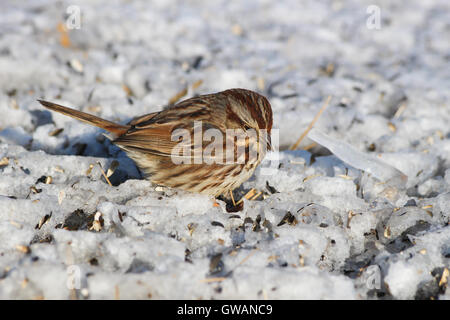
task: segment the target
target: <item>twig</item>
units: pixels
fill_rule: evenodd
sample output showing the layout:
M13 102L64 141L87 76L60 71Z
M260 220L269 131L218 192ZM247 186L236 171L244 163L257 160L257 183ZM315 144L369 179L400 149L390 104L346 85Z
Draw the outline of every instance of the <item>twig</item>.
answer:
M247 192L246 195L245 195L235 204L239 205L242 202L244 198L248 200L250 200L250 198L254 195L256 190L253 188Z
M239 266L241 265L249 259L249 258L259 249L255 248L237 265Z
M402 103L395 113L393 117L393 118L398 119L402 114L405 110L407 106L406 103Z
M200 281L206 283L215 282L220 282L226 280L226 278L224 277L217 277L213 278L209 278L203 279Z
M180 91L171 98L169 100L169 105L173 105L188 93L188 88L186 87Z
M249 199L250 200L252 201L257 199L262 193L261 190L260 192L256 194L256 195Z
M100 162L97 162L98 166L99 164L100 170L101 172L104 177L109 185L112 187L112 185L106 174L103 169Z
M236 203L234 199L233 192L231 189L230 192L229 190L230 196L234 207L235 205L236 207Z
M329 95L321 108L307 128L302 134L299 138L289 149L290 150L295 150L299 146L301 142L309 132L317 121L326 108L329 104L331 100L331 94L330 97Z
M117 285L115 285L114 290L115 288L114 296L115 300L120 300L120 293L119 286Z
M317 143L315 142L312 143L304 147L303 146L303 150L307 150L306 151L313 148L313 147L317 146Z

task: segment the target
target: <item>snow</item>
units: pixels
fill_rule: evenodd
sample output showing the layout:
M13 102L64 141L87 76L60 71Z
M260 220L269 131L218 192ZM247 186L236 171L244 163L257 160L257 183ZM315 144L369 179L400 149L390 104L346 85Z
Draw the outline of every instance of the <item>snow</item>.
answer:
M60 31L70 18L71 1L3 1L0 21L0 299L450 299L446 275L450 266L450 99L448 58L450 9L446 0L420 1L393 4L388 1L251 1L229 3L222 1L77 1L81 14L80 29ZM263 93L272 104L280 151L271 163L262 164L234 195L240 199L251 187L263 193L257 200L244 200L243 211L228 212L225 201L153 185L143 177L130 158L103 136L104 131L44 109L36 99L45 99L123 123L136 116L161 110L177 92L187 89L185 98L231 88L242 87ZM305 130L329 95L332 101L298 151L287 150ZM380 29L369 29L366 24L369 5L378 5L381 11ZM108 185L101 171L114 168ZM315 141L317 145L301 151Z

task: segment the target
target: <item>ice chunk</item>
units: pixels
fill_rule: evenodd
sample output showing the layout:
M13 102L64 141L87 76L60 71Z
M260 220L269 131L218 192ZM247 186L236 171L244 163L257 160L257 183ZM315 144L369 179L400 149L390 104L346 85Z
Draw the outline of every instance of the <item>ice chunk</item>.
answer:
M316 177L305 182L305 184L311 192L317 195L330 196L347 196L351 197L356 195L356 187L353 181L340 178L328 177Z
M390 266L387 276L385 277L385 281L389 287L389 289L393 296L398 299L413 299L418 285L423 279L423 275L419 272L417 267L409 263L402 261L398 262L394 263Z
M7 128L1 131L0 132L0 141L11 144L17 144L22 146L26 146L27 145L32 141L32 137L21 127L16 127L14 128Z
M108 83L121 84L123 80L124 76L124 71L125 67L123 66L110 65L103 67L99 72L99 77L104 83Z
M143 98L147 93L149 90L149 85L147 77L144 70L142 70L142 66L141 68L135 68L130 70L125 73L124 79L125 83L130 89L135 96L139 98Z
M424 210L420 208L414 207L406 207L392 213L386 225L389 231L384 233L391 239L395 238L399 236L406 231L412 234L419 231L427 228L427 223L431 223L432 219L428 213Z
M380 160L399 169L408 176L408 182L406 185L408 188L424 182L435 175L438 170L439 164L438 158L434 154L429 154L413 152L394 152L392 153L383 153L378 156Z
M371 174L378 179L400 189L405 187L407 180L407 176L397 169L370 155L363 153L344 141L340 141L330 137L314 128L307 134L311 139L327 148L335 155L343 161L346 162L354 167L367 172Z

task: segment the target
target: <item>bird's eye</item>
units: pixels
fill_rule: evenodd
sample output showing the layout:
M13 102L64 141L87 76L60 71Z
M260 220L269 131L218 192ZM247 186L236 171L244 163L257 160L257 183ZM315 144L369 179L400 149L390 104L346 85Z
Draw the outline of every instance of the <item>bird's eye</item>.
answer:
M245 124L244 125L244 129L247 130L251 129L251 127L249 125Z

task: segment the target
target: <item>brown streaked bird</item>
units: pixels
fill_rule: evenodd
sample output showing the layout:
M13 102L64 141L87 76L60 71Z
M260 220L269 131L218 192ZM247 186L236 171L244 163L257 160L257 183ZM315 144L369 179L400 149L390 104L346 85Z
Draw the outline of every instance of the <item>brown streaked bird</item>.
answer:
M101 128L111 133L112 142L124 150L151 182L161 185L215 196L224 195L238 187L250 177L271 147L272 112L270 104L265 97L255 92L244 89L230 89L219 93L203 95L184 100L162 111L148 114L134 119L124 126L95 116L50 102L37 100L45 107ZM256 135L249 135L243 140L245 145L245 160L240 163L236 161L232 163L220 162L209 163L192 161L178 164L173 159L173 148L180 145L180 141L171 137L175 129L186 129L193 138L195 124L200 122L203 130L212 128L220 131L226 138L222 142L225 149L225 140L229 139L226 134L228 129L242 130L248 132L253 129ZM195 154L196 150L204 151L208 144L204 141L199 145L194 145L195 138L188 140L187 148ZM256 150L256 157L249 157L250 150Z

